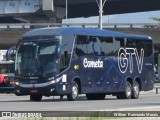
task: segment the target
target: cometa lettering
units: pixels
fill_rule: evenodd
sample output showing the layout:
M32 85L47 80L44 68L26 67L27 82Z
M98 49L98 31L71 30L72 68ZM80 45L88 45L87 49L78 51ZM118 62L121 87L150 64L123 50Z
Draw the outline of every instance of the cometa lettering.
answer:
M83 62L84 67L87 68L103 68L103 61L100 61L99 59L96 61L89 61L86 57Z

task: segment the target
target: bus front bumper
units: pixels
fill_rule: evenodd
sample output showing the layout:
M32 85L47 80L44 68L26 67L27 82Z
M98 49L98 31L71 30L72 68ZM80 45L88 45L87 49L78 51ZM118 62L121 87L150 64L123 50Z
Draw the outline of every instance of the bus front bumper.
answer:
M56 89L56 85L55 85L54 81L50 81L50 82L38 84L19 84L15 83L15 88L14 93L18 96L25 95L36 94L47 95L51 95L49 96L53 95L57 95L58 94Z

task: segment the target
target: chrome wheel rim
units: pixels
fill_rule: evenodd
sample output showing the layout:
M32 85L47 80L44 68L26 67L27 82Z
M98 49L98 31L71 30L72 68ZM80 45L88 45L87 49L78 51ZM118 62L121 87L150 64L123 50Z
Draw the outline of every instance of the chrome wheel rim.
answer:
M72 94L73 98L76 98L78 95L78 90L76 86L74 85L72 89Z
M126 93L127 97L131 96L131 87L129 86L127 86Z
M133 92L135 96L138 96L139 94L139 87L137 85L133 87Z

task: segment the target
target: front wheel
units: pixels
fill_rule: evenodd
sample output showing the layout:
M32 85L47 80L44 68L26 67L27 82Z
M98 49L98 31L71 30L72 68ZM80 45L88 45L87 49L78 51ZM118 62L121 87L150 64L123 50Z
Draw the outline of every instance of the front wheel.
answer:
M30 101L41 101L42 99L42 95L30 95Z
M132 94L131 98L134 99L138 99L139 98L139 94L140 90L139 89L139 85L137 81L135 81L134 85L132 87Z
M67 95L67 97L69 101L73 101L77 100L79 92L79 88L77 83L75 82L73 82L71 90L71 94Z

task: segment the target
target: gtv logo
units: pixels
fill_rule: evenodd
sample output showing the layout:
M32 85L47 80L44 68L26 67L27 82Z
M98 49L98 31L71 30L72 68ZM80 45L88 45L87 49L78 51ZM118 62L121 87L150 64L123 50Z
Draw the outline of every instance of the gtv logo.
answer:
M133 56L135 56L136 61L138 69L139 74L140 73L142 72L142 68L144 59L144 49L141 49L140 54L139 56L138 53L138 52L136 48L125 48L127 49L123 48L120 48L118 52L118 64L119 70L123 73L125 73L127 70L129 66L130 72L131 74L133 71Z

